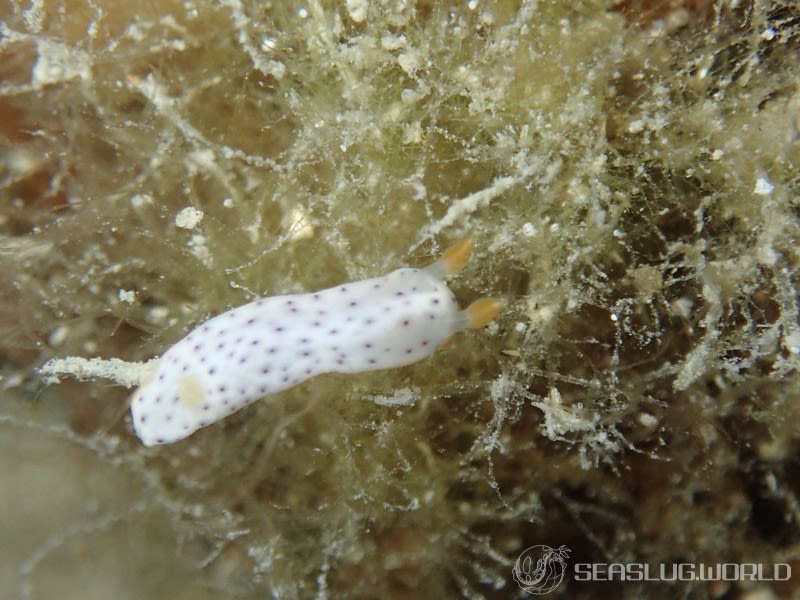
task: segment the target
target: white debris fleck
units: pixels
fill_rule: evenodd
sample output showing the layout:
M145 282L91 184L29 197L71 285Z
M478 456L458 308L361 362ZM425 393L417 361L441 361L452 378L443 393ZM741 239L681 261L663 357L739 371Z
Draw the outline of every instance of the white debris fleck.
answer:
M146 193L140 194L135 194L130 197L130 202L131 206L135 209L140 209L146 205L153 203L153 198L150 194Z
M765 196L769 195L774 191L774 186L766 176L762 176L757 179L754 191L755 195Z
M210 268L213 266L214 261L207 245L207 239L203 234L195 233L191 238L188 245L191 252L197 258L206 266Z
M61 325L53 329L48 338L48 343L53 347L57 347L63 344L67 338L69 333L69 327Z
M131 290L119 289L118 293L118 297L120 301L130 304L132 304L135 302L136 292Z
M177 227L190 230L195 228L200 223L204 217L203 211L191 206L187 206L178 212L175 218L175 223Z
M295 240L306 239L313 237L314 233L314 228L309 219L307 209L301 205L295 205L288 214L285 222L291 238Z
M170 313L169 307L163 306L152 306L146 313L145 319L149 323L155 325L163 325L166 321Z
M87 81L91 80L91 61L88 54L79 50L51 40L45 37L37 38L37 47L38 57L31 72L34 85L41 86L58 83L78 78Z
M636 419L640 425L649 431L655 430L658 425L658 419L653 415L649 413L644 412L640 412L636 417Z
M402 388L397 390L391 396L383 395L375 395L370 398L374 403L384 406L409 406L413 405L415 400L419 395L419 390L414 388Z
M276 80L280 80L285 76L287 69L286 65L282 62L273 60L268 60L263 66L263 72L266 74L272 75Z
M784 335L784 346L788 349L791 354L796 355L800 354L800 330L796 330L791 332Z
M419 53L413 50L408 50L400 55L397 60L399 65L409 76L413 76L420 67L422 61Z
M132 387L140 385L152 372L157 363L157 358L147 362L129 362L118 359L103 359L97 358L87 359L79 357L69 357L62 359L51 359L39 369L39 373L44 377L45 383L59 383L59 376L70 376L81 381L85 381L100 378L109 379L125 387Z
M628 126L628 132L633 134L640 133L645 129L645 121L641 119L637 119L630 122Z
M366 20L369 6L369 2L366 0L346 0L346 7L350 18L356 23L361 23Z
M407 38L403 35L384 34L381 38L380 42L383 49L389 51L398 50L407 46Z
M537 234L537 230L535 226L530 222L526 222L522 227L522 234L529 238L534 236Z
M567 406L562 403L562 398L557 388L551 388L548 397L540 401L533 401L533 405L543 411L544 415L543 432L551 440L563 440L565 435L576 432L584 432L594 430L599 419L598 414L587 414L580 405Z

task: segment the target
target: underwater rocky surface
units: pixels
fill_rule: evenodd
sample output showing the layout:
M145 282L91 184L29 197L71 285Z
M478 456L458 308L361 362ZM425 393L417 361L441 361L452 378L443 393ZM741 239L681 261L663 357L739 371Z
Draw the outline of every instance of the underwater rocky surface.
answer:
M523 595L511 575L516 557L536 544L570 548L568 563L789 563L799 573L787 582L581 582L569 573L551 597L786 598L795 595L800 568L798 526L798 159L800 14L795 2L84 2L78 0L0 3L0 578L11 594L32 598L507 598ZM118 358L130 365L162 353L201 321L254 298L319 289L425 264L458 239L473 238L476 256L451 284L462 307L482 296L503 297L506 308L486 331L467 332L421 364L358 375L324 375L257 403L182 442L145 450L131 430L126 389L102 380L45 385L36 369L51 357Z

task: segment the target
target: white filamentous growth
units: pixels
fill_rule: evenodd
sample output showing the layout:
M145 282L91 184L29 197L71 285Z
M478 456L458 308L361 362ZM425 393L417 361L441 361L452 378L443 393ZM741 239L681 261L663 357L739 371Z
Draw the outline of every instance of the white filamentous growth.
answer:
M448 271L447 265L441 261L425 269L402 268L386 276L342 285L318 292L265 298L226 312L204 323L168 350L159 360L148 379L133 395L131 409L135 432L146 446L175 442L265 396L296 385L310 377L327 372L356 372L402 366L425 358L455 333L467 327L483 326L468 311L461 311L443 278ZM489 320L498 311L499 304L491 300Z

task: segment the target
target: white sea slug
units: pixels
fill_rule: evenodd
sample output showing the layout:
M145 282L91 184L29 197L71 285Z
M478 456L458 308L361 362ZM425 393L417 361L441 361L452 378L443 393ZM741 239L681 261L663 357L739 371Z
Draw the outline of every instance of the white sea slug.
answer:
M291 387L315 375L328 372L359 372L407 365L428 356L454 334L466 328L481 328L497 315L501 302L490 298L479 299L462 312L444 281L445 276L462 268L472 252L472 242L466 239L449 249L440 260L422 269L402 268L385 276L346 284L318 292L264 298L225 312L205 322L163 354L148 378L132 396L131 409L135 432L146 446L175 442L261 398Z

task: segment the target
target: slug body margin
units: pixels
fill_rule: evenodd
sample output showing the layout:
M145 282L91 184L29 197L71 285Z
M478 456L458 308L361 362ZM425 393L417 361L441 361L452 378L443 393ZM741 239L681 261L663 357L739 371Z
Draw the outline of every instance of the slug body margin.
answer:
M265 396L290 388L315 375L328 372L357 372L404 366L426 357L454 334L466 328L482 327L499 312L500 302L486 298L478 301L462 312L443 278L463 266L472 251L470 240L453 246L440 260L424 269L402 268L385 276L349 283L317 292L264 298L220 314L201 325L169 349L157 363L150 377L132 396L131 407L134 430L145 446L175 442Z

